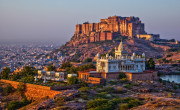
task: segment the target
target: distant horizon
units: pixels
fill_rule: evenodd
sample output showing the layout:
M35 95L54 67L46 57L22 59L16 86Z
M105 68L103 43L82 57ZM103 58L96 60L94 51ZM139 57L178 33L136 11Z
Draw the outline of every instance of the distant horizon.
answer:
M180 36L179 38L180 33L179 28L180 30L180 17L179 12L180 8L178 4L180 4L180 0L171 0L173 1L165 0L155 0L147 1L141 0L137 1L129 0L111 0L113 1L104 0L94 1L96 0L86 1L81 0L77 1L60 1L56 0L52 1L45 0L41 1L31 0L23 1L25 0L19 0L15 1L11 0L7 1L8 0L0 0L0 15L2 16L0 19L0 41L25 41L34 42L32 41L41 42L39 41L46 42L57 42L61 44L64 44L70 40L73 35L75 31L75 24L81 24L87 21L91 22L98 22L102 19L108 18L110 16L114 16L131 17L129 16L139 17L141 21L145 24L145 31L149 34L160 34L160 39L174 39L180 41Z

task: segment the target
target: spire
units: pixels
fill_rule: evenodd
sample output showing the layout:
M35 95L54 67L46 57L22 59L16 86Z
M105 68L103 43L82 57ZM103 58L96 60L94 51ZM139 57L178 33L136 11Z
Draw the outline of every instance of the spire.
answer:
M121 41L118 47L118 50L124 50L124 48L123 43L121 38Z

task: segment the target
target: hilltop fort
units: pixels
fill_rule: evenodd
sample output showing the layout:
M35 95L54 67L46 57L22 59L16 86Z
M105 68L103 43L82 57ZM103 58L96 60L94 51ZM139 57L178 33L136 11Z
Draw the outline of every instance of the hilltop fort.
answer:
M74 35L71 40L73 41L68 45L70 45L74 46L83 43L87 43L100 41L113 40L120 36L126 36L130 38L143 38L147 40L153 41L154 40L159 39L159 35L157 34L147 34L147 32L145 30L145 26L138 17L127 17L115 16L111 16L113 17L109 17L106 19L101 19L99 23L93 23L85 22L82 24L78 24L76 25L76 29Z

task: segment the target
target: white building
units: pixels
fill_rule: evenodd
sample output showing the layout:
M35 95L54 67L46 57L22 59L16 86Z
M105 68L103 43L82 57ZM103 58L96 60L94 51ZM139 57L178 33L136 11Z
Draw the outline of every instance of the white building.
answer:
M68 78L73 76L77 77L77 74L68 74L68 76L67 74Z
M38 70L38 74L37 79L42 79L46 78L47 80L56 81L64 81L64 73L62 72L48 71L46 71Z
M142 55L136 55L134 52L132 56L128 56L128 52L127 51L124 47L122 41L121 41L118 47L119 48L115 48L115 54L114 58L113 56L108 56L110 55L106 54L106 57L100 57L100 55L98 52L97 57L96 71L99 72L103 72L107 73L112 72L132 72L130 73L139 72L143 72L145 69L145 56L144 52Z

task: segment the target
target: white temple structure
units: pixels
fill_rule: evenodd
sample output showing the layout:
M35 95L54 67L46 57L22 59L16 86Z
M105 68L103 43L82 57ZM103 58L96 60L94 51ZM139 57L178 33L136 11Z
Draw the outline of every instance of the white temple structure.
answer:
M133 52L132 56L128 56L128 53L126 49L124 48L123 43L122 41L121 41L117 49L115 46L115 54L114 58L113 56L108 56L110 55L106 54L106 57L100 57L100 55L98 52L97 57L96 72L103 72L107 73L112 72L129 72L133 73L138 72L143 72L145 69L145 56L144 52L142 55L137 55L134 53Z

